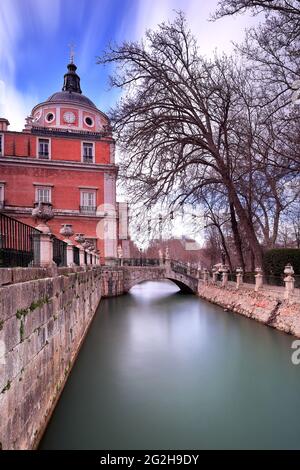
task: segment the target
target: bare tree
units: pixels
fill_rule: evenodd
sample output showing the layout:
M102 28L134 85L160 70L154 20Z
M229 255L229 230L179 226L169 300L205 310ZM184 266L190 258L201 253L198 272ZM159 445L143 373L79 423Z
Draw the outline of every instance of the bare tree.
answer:
M262 250L248 211L242 203L235 179L235 171L240 161L240 151L242 143L237 132L237 125L244 117L244 103L240 91L241 78L249 73L228 57L216 57L212 60L205 59L199 55L195 40L187 29L183 15L179 14L174 23L162 24L157 31L147 31L145 43L124 43L119 46L113 46L99 59L99 63L115 63L119 65L118 70L111 80L114 87L125 88L126 93L117 107L112 111L111 115L122 152L121 174L128 182L127 189L134 199L147 201L172 199L172 203L188 201L195 191L216 184L222 184L226 190L229 202L232 206L255 257L256 264L261 265L262 259Z

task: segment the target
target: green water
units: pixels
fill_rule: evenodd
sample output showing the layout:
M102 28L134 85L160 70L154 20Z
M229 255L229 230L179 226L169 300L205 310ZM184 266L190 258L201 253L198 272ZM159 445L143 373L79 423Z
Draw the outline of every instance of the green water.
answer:
M285 448L300 448L300 367L291 363L291 344L294 338L241 316L233 314L190 295L181 295L175 285L167 282L146 282L137 286L126 296L102 300L87 336L41 444L40 449L174 449Z

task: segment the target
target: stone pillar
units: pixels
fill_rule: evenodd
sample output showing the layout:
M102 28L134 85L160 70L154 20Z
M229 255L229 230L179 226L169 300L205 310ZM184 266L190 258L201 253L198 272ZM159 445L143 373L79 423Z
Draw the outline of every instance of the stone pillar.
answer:
M163 253L161 249L160 248L158 252L159 258L159 266L163 266L164 262L163 261Z
M200 279L201 277L201 267L200 263L198 263L197 268L197 279Z
M67 244L66 253L66 258L67 266L70 267L74 266L74 260L73 245L71 241L67 239L66 239L63 241Z
M88 250L86 250L87 256L87 265L90 265L91 264L90 259L90 251Z
M226 288L228 284L228 268L224 266L222 270L222 287Z
M203 280L205 285L208 285L209 275L208 271L205 267L204 269L203 272Z
M216 268L213 268L212 271L212 280L213 284L216 284L217 282L217 275L218 273Z
M187 275L190 275L191 273L191 266L189 261L187 264Z
M36 228L41 232L39 236L39 254L38 251L35 254L36 258L35 259L39 266L44 267L50 267L54 265L53 256L53 246L52 235L49 227L44 223L40 223Z
M169 254L169 250L167 246L165 253L165 267L168 272L171 268L171 262Z
M79 262L80 266L84 266L85 265L84 254L84 249L81 245L79 248Z
M288 264L285 266L284 273L287 276L284 278L285 286L285 293L284 298L288 300L293 294L294 290L294 286L295 280L293 276L294 272L293 268L291 264Z
M256 292L260 290L263 286L263 280L262 269L259 267L258 266L255 270L255 271L257 274L255 276L255 290Z
M237 268L236 271L236 289L238 289L242 286L243 282L243 272L242 268Z

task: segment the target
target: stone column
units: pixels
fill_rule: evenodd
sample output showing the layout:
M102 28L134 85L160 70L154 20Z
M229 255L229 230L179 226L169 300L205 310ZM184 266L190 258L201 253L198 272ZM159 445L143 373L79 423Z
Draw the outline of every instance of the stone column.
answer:
M90 265L91 264L90 259L90 251L89 250L85 250L87 254L87 265Z
M222 287L226 288L228 284L228 269L225 265L222 270Z
M256 292L260 290L263 286L263 280L262 269L259 267L258 266L255 270L255 271L257 274L255 276L255 290Z
M242 267L241 269L240 267L236 269L236 289L238 289L242 286L243 282L243 272Z
M171 268L171 262L169 254L169 250L167 246L165 253L165 267L168 272Z
M197 268L197 279L200 279L201 277L201 267L200 263L198 263Z
M79 248L79 260L80 266L84 266L85 264L84 255L84 251L85 251L83 247L81 245Z
M67 266L70 267L74 266L74 258L73 245L71 241L67 239L66 239L63 241L67 244L66 253L66 258Z
M294 290L294 286L295 280L293 276L294 272L293 268L291 264L288 264L285 266L284 273L287 276L284 278L285 286L285 293L284 298L288 300L293 294Z
M40 266L43 267L48 267L53 266L54 263L53 258L53 242L51 238L51 234L42 233L40 237Z
M190 262L187 262L187 275L190 275L191 271L191 267Z
M163 253L161 249L158 250L159 260L159 266L163 266L164 262L163 261Z
M204 285L208 285L209 275L208 270L205 268L204 267L203 273L203 277Z
M217 282L217 275L218 273L216 268L213 268L212 271L212 280L213 284L216 284Z

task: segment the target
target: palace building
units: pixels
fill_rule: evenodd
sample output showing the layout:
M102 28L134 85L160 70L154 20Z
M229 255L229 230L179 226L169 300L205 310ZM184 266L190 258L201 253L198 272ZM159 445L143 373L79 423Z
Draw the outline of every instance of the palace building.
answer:
M31 226L36 225L31 210L40 202L52 203L54 218L48 222L51 231L56 237L61 238L60 231L62 224L71 224L75 233L82 233L88 241L92 242L100 252L102 258L117 258L117 247L121 244L124 258L129 256L127 203L116 203L116 181L118 169L115 163L115 145L108 117L87 97L81 91L80 78L76 72L77 68L71 59L64 77L62 91L56 92L45 101L36 105L26 120L25 128L20 132L8 131L9 123L5 118L0 118L0 207L2 212Z

